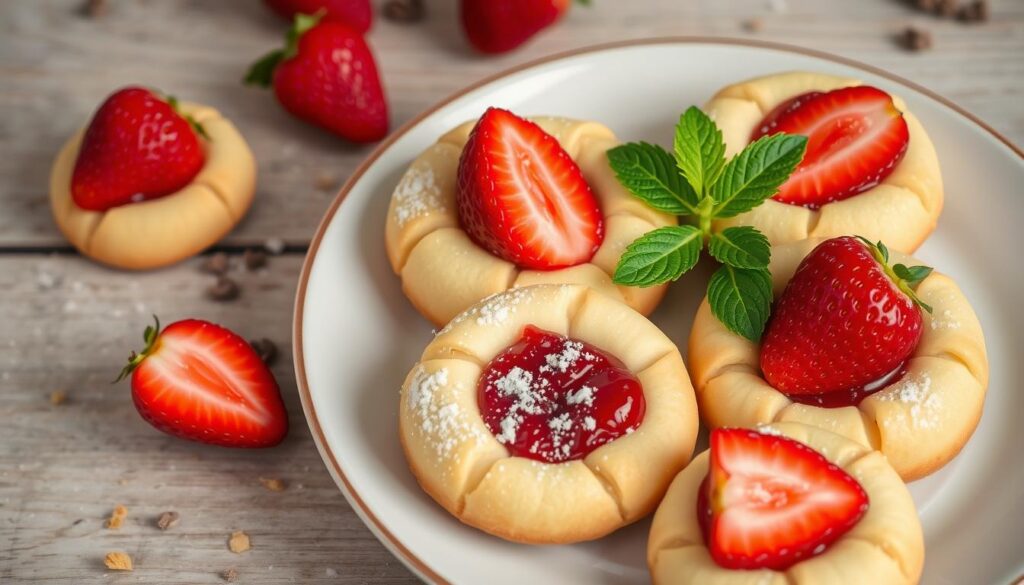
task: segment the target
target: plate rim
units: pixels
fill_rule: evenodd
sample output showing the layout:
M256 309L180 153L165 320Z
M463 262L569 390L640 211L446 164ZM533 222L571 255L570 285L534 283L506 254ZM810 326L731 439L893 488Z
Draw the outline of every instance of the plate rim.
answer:
M423 580L439 585L451 585L448 581L417 556L386 526L382 523L353 487L327 442L312 400L306 375L302 325L309 277L324 235L347 196L366 172L396 142L429 116L470 92L515 74L540 66L584 55L637 46L711 44L766 49L812 57L861 70L887 79L916 91L945 106L994 137L1024 162L1024 150L980 118L946 97L917 83L878 67L827 52L779 42L740 38L686 35L682 36L666 36L602 43L560 52L519 64L483 78L454 92L415 115L376 146L357 167L341 187L322 217L311 240L300 272L293 310L292 335L293 365L303 413L315 444L334 481L352 508L379 541L408 568Z

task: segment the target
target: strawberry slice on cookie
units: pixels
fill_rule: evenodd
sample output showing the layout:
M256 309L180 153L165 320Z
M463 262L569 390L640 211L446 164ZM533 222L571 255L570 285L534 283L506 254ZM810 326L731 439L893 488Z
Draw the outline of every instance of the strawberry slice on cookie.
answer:
M778 133L808 135L806 155L797 169L774 197L777 201L814 208L851 197L878 185L895 169L907 151L909 140L909 129L901 111L896 106L888 93L872 86L855 86L824 92L808 92L784 102L771 111L754 130L751 140Z
M255 448L273 446L282 441L288 430L288 418L279 388L271 372L248 342L228 329L203 320L187 319L172 324L161 330L158 322L144 331L145 349L139 354L133 353L117 381L130 376L133 401L144 419L158 429L177 437L221 446Z
M867 493L854 478L811 448L790 438L762 433L748 429L720 428L711 432L709 471L698 494L697 515L712 558L721 567L740 570L761 569L785 570L801 560L820 554L857 524L867 511L869 504Z
M505 110L491 107L485 112L474 128L459 160L457 198L460 221L464 230L476 244L495 255L528 269L551 270L588 262L603 241L603 218L596 199L578 166L554 138L534 123Z

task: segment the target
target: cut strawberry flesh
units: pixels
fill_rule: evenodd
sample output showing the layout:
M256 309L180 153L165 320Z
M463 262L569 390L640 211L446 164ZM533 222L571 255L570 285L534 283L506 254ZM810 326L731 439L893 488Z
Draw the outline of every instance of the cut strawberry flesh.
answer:
M603 219L596 200L579 168L554 138L535 124L504 110L492 108L486 111L473 130L460 158L457 196L461 226L473 241L493 254L527 269L548 270L589 262L603 239Z
M646 406L641 384L618 359L588 344L527 325L520 340L502 352L487 365L478 385L478 402L483 419L491 431L514 455L551 463L557 463L582 458L598 447L634 431L642 423Z
M866 191L883 181L902 160L909 144L909 131L903 116L886 92L870 86L858 86L826 92L811 92L797 96L777 107L765 117L752 134L751 140L780 132L808 136L805 158L774 197L778 201L815 208L829 202L842 200Z
M168 326L161 334L153 349L132 374L133 399L143 417L160 430L189 439L229 446L254 447L278 443L288 431L287 418L276 381L263 363L244 339L214 324L196 320L184 320Z
M706 542L714 562L727 569L761 569L784 570L804 559L820 554L855 526L867 511L869 498L856 480L809 447L791 439L744 429L717 429L711 432L709 470L698 496L697 513Z

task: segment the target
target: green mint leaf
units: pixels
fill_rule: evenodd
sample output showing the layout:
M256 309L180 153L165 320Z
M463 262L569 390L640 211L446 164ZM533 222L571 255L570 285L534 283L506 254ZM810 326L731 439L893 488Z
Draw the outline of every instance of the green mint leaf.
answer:
M766 136L749 145L725 165L720 178L711 191L716 204L712 214L717 218L731 217L754 208L777 193L780 186L786 181L803 158L807 141L806 136L776 134L771 136Z
M607 153L608 160L620 183L635 196L655 209L677 215L691 215L697 212L696 206L699 198L688 183L681 177L676 169L672 155L659 146L640 142L624 144L611 149Z
M612 280L618 284L646 287L664 283L675 279L692 268L696 264L703 246L703 235L699 229L690 225L660 227L645 234L630 244L621 257Z
M755 342L760 339L771 310L772 294L771 276L767 269L756 269L736 268L724 264L712 275L708 287L708 299L712 313L731 331Z
M738 268L766 268L769 263L771 254L770 245L766 237L756 229L750 226L728 227L720 232L713 233L709 242L709 253L721 263Z
M675 131L674 148L676 163L689 183L697 194L705 194L718 178L725 164L725 146L721 132L713 120L697 107L691 106L681 115Z

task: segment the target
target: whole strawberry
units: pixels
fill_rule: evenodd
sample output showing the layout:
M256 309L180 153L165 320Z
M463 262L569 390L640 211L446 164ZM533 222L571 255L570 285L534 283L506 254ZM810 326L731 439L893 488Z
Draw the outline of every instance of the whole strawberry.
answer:
M71 193L75 204L84 209L102 211L125 204L158 198L174 193L189 184L205 164L205 154L200 139L202 127L178 113L174 98L163 99L146 88L128 87L114 93L100 106L86 130L71 179Z
M556 22L568 10L571 0L461 0L461 18L468 40L478 50L484 53L501 53L509 51L519 46L540 31Z
M322 12L324 21L337 22L349 25L361 33L367 32L371 27L373 16L373 10L369 0L264 0L264 3L281 16L292 21L297 14L316 14Z
M888 251L883 244L847 236L831 239L821 243L803 260L775 306L762 343L760 363L766 380L776 389L791 395L821 394L862 388L900 368L916 347L922 334L922 308L930 312L930 308L918 299L912 287L928 276L932 268L890 265Z
M272 84L278 100L285 109L301 119L326 129L353 142L372 142L382 139L388 132L388 110L374 58L362 36L357 30L338 22L319 22L319 17L299 14L288 36L286 49L273 51L254 65L244 81L266 87Z

